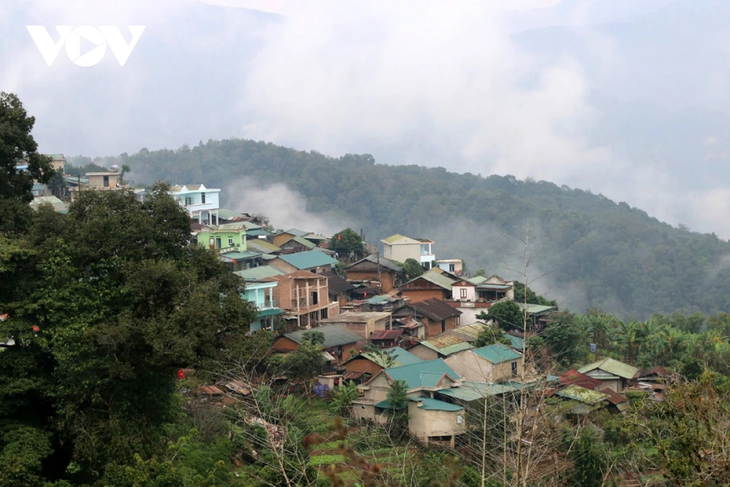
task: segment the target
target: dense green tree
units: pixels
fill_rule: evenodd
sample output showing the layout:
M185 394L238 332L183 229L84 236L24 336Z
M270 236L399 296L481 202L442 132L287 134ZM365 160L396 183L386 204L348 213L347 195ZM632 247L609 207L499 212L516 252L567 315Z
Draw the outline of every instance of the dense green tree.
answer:
M313 331L304 333L302 342L293 353L288 354L284 362L284 369L289 377L303 382L308 393L311 389L311 383L312 379L322 372L322 368L325 364L325 359L323 355L322 343L324 343L324 335L320 332Z
M585 329L581 325L580 320L576 316L566 312L555 312L550 315L550 321L544 334L545 341L549 346L553 356L560 362L567 366L576 363L584 358L588 352L586 340L588 336Z
M37 153L37 144L31 134L36 119L28 115L18 97L13 94L0 92L0 232L21 232L26 229L30 219L29 214L30 210L27 204L33 200L32 187L35 181L47 184L54 174L50 157ZM18 169L18 164L26 165L26 169Z
M83 192L64 216L44 207L34 213L26 237L13 240L0 236L0 308L9 315L0 325L0 336L12 338L0 354L0 449L0 456L26 450L22 465L28 478L42 474L53 480L70 475L66 469L74 459L74 481L95 481L111 459L121 464L132 462L134 453L148 459L161 445L162 426L175 418L178 409L174 387L176 369L190 366L213 371L217 365L239 357L255 309L241 297L244 281L228 272L213 253L189 245L189 218L167 192L166 186L156 186L143 204L129 192Z
M501 301L490 307L488 314L479 313L481 314L476 317L481 320L494 319L501 328L507 330L523 328L525 319L523 310L514 301Z
M398 263L402 268L401 274L402 280L406 281L414 279L422 275L425 271L422 265L414 259L410 258L403 263Z
M514 302L543 305L555 307L557 311L558 305L555 300L548 300L537 294L530 288L526 286L521 281L514 281Z
M570 474L571 485L578 487L600 487L604 485L605 459L605 451L600 448L599 442L595 432L591 429L586 428L582 430L578 439L571 453L574 464L573 469Z
M329 248L337 252L342 257L347 257L351 255L355 258L361 256L364 252L364 245L361 236L356 232L349 228L345 229L332 236L330 243Z
M485 326L479 333L473 344L477 348L498 343L509 345L511 344L510 339L506 337L501 329L495 326Z
M387 393L387 400L391 407L388 411L389 421L391 434L396 438L401 438L408 433L409 423L407 385L405 381L401 380L394 380L391 386Z

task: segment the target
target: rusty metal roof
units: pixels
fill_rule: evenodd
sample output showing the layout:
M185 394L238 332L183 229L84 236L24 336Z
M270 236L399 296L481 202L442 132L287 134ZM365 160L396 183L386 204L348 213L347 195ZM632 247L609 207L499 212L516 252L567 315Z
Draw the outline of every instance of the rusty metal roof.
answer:
M435 321L441 321L453 317L458 317L463 313L456 308L451 306L443 301L436 298L431 298L426 300L417 302L411 305L416 311Z
M602 382L585 374L581 373L574 369L560 375L560 384L567 386L575 384L588 389L594 390L602 384Z
M402 329L395 329L391 330L377 330L371 333L370 340L396 340L402 335L403 331Z

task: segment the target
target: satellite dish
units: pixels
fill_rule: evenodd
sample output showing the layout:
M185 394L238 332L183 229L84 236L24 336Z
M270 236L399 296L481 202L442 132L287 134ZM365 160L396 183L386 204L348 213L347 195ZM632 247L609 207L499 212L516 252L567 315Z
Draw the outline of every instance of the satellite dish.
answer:
M117 165L112 165L110 168L110 170L114 172L118 172L119 170L119 166Z

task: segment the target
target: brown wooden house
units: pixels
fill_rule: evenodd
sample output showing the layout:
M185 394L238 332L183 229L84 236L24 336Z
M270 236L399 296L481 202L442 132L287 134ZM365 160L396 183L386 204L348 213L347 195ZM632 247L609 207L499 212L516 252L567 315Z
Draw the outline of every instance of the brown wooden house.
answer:
M432 337L449 330L455 329L460 323L460 319L461 311L451 306L442 300L435 298L430 298L426 300L407 304L398 309L393 314L394 319L409 316L413 316L417 320L423 323L426 329L425 333L426 337Z
M411 303L422 301L434 298L440 300L447 300L452 298L452 286L455 281L450 277L434 270L430 270L418 277L409 281L400 287L399 290L402 296L410 298Z
M277 353L287 353L295 351L304 340L304 334L308 332L321 332L324 336L324 342L322 345L323 350L331 355L335 360L338 365L344 363L351 355L350 350L357 352L362 348L358 345L366 343L361 337L340 325L327 325L305 330L300 330L277 337L274 341L271 348L272 352Z
M388 293L397 287L397 277L402 268L393 261L382 257L378 258L375 254L355 262L346 267L347 279L351 281L371 281L380 282L380 292L384 293Z

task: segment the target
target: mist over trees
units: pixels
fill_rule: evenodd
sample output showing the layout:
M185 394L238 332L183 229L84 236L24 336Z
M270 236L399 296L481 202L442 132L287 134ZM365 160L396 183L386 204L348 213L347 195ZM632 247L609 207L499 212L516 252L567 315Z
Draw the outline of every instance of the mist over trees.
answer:
M544 298L576 310L600 306L624 318L644 319L656 312L713 313L730 310L730 301L724 291L730 284L730 271L725 257L730 253L730 245L713 234L700 234L663 223L638 209L580 189L573 189L544 181L521 181L512 176L457 174L438 168L380 165L369 154L329 157L316 152L298 151L268 143L233 139L203 143L175 150L150 151L144 148L135 154L96 160L99 165L130 164L137 182L151 183L157 180L176 182L202 182L208 186L225 188L222 205L233 205L230 195L238 178L264 187L281 182L305 197L308 212L350 221L364 229L367 241L374 242L395 233L436 240L435 252L439 258L461 257L476 269L509 278L521 232L527 219L534 230L540 247L535 259L535 273L545 276L532 285ZM80 164L92 162L86 157Z

